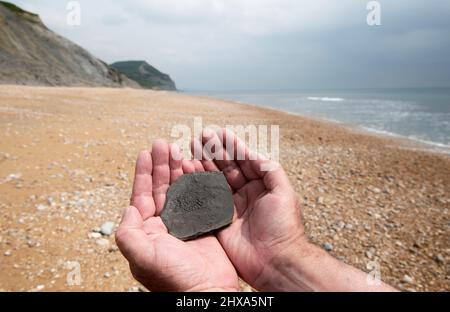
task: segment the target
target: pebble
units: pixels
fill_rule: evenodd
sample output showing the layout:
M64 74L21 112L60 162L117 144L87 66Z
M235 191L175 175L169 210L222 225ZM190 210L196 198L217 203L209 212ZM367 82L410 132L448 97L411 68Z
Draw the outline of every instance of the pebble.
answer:
M119 250L117 245L113 245L107 250L110 252L115 252Z
M54 206L56 204L54 199L52 198L54 197L48 197L47 200L47 204L50 206Z
M4 256L10 256L11 255L11 251L9 250L8 250L4 252Z
M370 250L365 251L365 255L368 259L372 259L373 258L376 251L375 248L371 247L373 248L368 249Z
M109 243L110 244L108 239L102 238L101 238L97 240L96 243L98 245L102 247L109 247Z
M413 278L408 275L404 275L402 279L403 282L406 283L410 284L413 283Z
M328 243L324 243L323 246L323 248L327 251L331 251L333 250L333 246L332 244L327 242Z
M43 204L40 204L36 206L36 209L40 211L41 211L45 210L49 207Z
M97 239L101 237L102 235L100 233L96 232L90 232L89 234L88 232L88 237L93 239Z
M11 173L13 174L8 175L5 180L5 182L9 182L11 181L20 179L22 175L21 173Z
M108 236L112 234L114 230L115 225L114 222L108 221L101 225L100 232L102 234Z
M129 288L128 291L129 292L149 292L146 289L141 286L133 286Z
M37 285L36 288L32 289L31 291L35 292L40 291L42 291L45 287L45 285L40 284L42 285Z
M435 259L437 259L435 260L439 263L443 263L445 262L445 258L440 254L438 254Z
M372 192L376 194L382 193L380 192L382 191L378 188L371 186L370 185L367 189Z
M128 181L128 175L129 174L125 173L122 172L118 174L119 179L123 180L124 181Z

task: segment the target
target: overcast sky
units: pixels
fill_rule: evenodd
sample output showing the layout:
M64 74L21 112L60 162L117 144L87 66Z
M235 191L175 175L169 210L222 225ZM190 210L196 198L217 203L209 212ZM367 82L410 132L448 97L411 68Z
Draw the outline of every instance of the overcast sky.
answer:
M49 28L75 42L108 63L123 60L145 60L162 71L171 75L180 90L266 90L324 88L336 88L450 86L450 0L381 0L381 25L369 27L366 21L368 0L152 0L80 0L81 10L81 26L71 26L67 24L67 1L57 0L10 0L23 8L39 14Z

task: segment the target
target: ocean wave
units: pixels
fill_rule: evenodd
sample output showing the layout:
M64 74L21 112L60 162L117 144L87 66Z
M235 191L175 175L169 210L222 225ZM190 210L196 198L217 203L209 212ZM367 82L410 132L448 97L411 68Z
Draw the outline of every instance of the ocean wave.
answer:
M341 102L345 101L345 99L336 97L307 97L308 100L315 101L332 102Z
M430 145L437 147L446 149L450 149L450 145L448 144L441 143L427 140L422 139L412 135L411 135L407 137L409 138L409 139L420 142L425 144Z
M438 151L443 152L447 154L450 154L450 145L438 142L426 140L417 137L412 135L407 136L387 131L364 126L359 126L363 129L369 132L376 134L393 137L407 139L421 143L438 149Z

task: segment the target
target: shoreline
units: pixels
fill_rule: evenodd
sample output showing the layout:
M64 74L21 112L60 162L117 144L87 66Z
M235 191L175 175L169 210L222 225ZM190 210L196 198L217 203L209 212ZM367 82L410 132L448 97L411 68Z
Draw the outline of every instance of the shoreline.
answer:
M346 127L350 131L356 131L362 134L379 138L394 139L398 140L399 143L413 145L410 147L405 147L415 151L421 151L446 155L450 155L450 145L432 141L428 141L410 137L392 132L366 127L362 125L348 123L337 120L307 115L295 112L288 111L278 108L251 103L248 103L239 101L235 101L207 95L199 95L187 93L181 93L186 95L201 98L210 99L214 101L222 101L251 107L257 109L265 109L277 112L278 113L284 113L293 116L309 119L316 122L328 123L334 125L338 125Z
M40 88L44 89L48 88L73 89L88 89L137 90L151 92L157 92L163 94L177 94L192 97L207 99L214 101L218 101L251 107L255 109L260 109L267 110L308 119L312 121L332 124L346 127L350 131L356 131L362 134L375 137L389 139L395 139L404 144L411 145L413 147L405 147L415 151L422 151L446 155L450 155L450 146L443 143L419 139L383 130L371 128L356 124L349 123L323 117L319 117L288 111L281 109L268 106L264 106L259 104L236 101L225 99L208 95L200 95L178 90L177 91L163 90L137 89L129 87L119 88L121 87L97 87L75 86L49 86L32 85L28 86L18 85L0 84L0 87L15 87L36 88Z
M123 207L128 207L136 157L141 150L149 148L156 137L174 141L170 134L174 125L186 124L191 127L195 116L202 116L204 125L215 125L280 124L280 160L298 196L307 233L311 241L320 246L327 244L330 254L365 271L369 263L378 262L384 281L402 290L435 291L450 290L450 273L447 268L450 261L450 157L444 154L411 149L414 145L410 141L372 135L348 126L291 114L280 110L172 92L133 89L101 88L0 86L0 130L3 134L0 146L0 254L3 269L0 275L0 290L90 291L137 291L140 286L131 276L127 263L118 250L113 236L100 235L98 228L105 222L119 223ZM83 283L79 285L66 285L66 274L70 272L64 264L77 261L81 267Z

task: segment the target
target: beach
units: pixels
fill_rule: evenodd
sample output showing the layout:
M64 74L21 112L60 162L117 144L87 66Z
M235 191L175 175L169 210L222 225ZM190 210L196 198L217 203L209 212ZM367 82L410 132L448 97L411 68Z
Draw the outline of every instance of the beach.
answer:
M0 291L56 291L63 290L134 291L145 290L131 276L127 263L118 250L113 235L99 234L101 225L109 221L118 224L122 211L129 203L135 161L139 150L150 149L153 139L162 138L172 141L171 132L174 125L192 126L194 117L203 117L203 124L232 125L280 125L280 159L300 199L306 231L313 242L324 247L334 256L367 272L378 269L382 280L402 290L411 291L450 291L450 158L448 154L433 152L417 142L367 133L355 127L308 118L275 110L205 97L198 97L172 92L129 89L99 88L27 87L2 85L0 89L0 129L2 136L0 147ZM72 284L71 279L78 269L81 279Z

